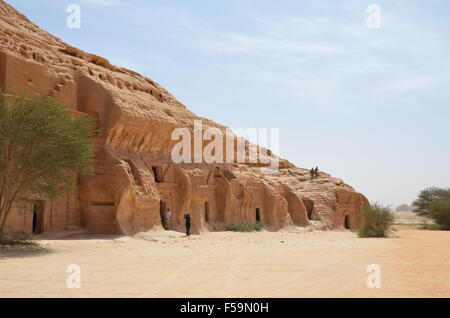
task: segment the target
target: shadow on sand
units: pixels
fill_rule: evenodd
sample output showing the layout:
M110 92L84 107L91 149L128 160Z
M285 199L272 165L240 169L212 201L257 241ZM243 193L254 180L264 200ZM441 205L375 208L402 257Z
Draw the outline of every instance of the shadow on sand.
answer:
M10 246L12 247L7 246L5 247L0 247L0 260L10 258L17 258L36 257L46 255L47 255L54 252L53 251L47 248L45 248L41 246Z

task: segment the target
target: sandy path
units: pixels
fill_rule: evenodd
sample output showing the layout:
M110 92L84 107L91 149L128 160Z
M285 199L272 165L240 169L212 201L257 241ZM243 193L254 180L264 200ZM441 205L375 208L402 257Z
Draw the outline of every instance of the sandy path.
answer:
M42 241L47 250L38 252L28 252L0 249L0 297L184 297L450 297L450 232L423 231L401 226L397 234L400 238L388 239L358 239L354 233L344 232L312 232L304 234L288 232L270 232L246 234L223 232L189 238L175 238L162 242L131 240L118 241L108 240L86 240ZM369 264L379 264L382 270L382 289L368 289L366 285L367 276L366 269ZM66 288L67 268L69 264L81 265L82 289L70 289Z

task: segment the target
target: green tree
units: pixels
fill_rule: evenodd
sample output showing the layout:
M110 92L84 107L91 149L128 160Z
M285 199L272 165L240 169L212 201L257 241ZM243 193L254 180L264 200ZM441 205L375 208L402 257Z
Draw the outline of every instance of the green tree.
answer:
M445 230L450 230L450 200L442 201L444 200L436 200L438 201L434 201L429 205L428 210L427 217L431 219L438 225L440 229Z
M363 226L359 230L358 237L387 237L388 235L389 229L392 224L394 220L394 216L390 208L379 203L373 203L371 204L367 204L362 207L361 213L364 217L364 222Z
M94 161L93 126L88 116L81 116L74 118L67 109L52 98L42 97L30 99L20 98L12 98L0 91L0 234L4 229L5 221L13 205L21 206L36 199L43 200L60 197L73 189L75 173L85 174L92 171Z
M418 199L412 203L417 207L415 210L419 215L426 216L428 213L429 208L432 202L437 201L445 201L450 200L450 189L443 189L435 187L431 187L433 188L428 188L424 190L419 194Z

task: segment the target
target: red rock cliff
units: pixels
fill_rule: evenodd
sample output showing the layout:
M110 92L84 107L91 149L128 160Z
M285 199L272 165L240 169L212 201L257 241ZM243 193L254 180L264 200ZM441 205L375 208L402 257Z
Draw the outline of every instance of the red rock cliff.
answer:
M190 212L194 232L223 229L235 222L254 222L258 219L266 226L276 228L294 225L305 226L312 222L325 228L346 226L352 228L359 226L362 220L357 211L368 199L340 180L322 172L320 180L311 182L308 170L298 168L281 158L279 172L268 175L262 174L258 164L174 164L170 155L175 142L171 140L172 131L178 127L186 127L193 131L194 120L202 120L204 128L215 127L224 130L223 126L195 115L167 91L155 82L132 71L111 65L106 59L79 50L42 30L5 2L0 0L0 82L10 93L31 96L47 94L55 97L73 111L90 115L96 123L100 134L96 137L98 169L94 175L78 178L78 191L61 199L45 202L42 219L42 232L53 232L82 227L93 233L114 233L133 234L162 227L160 212L167 207L172 209L172 229L183 229L183 213ZM8 220L11 225L31 231L30 216L11 215Z

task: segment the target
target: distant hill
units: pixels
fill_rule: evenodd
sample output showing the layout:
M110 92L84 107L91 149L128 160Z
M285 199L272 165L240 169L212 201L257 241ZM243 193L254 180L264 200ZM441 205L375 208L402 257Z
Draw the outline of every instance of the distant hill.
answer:
M396 212L414 212L414 211L416 207L412 205L411 206L407 204L403 204L396 208Z

